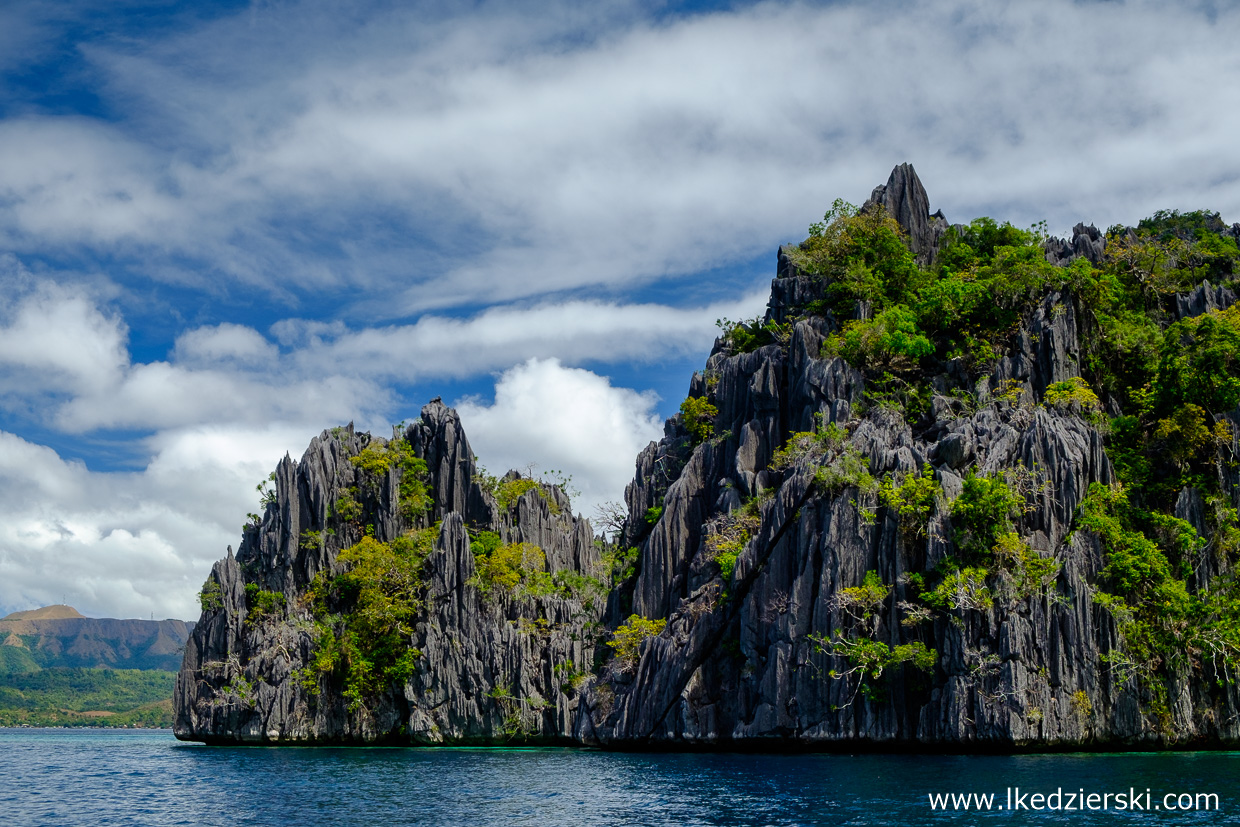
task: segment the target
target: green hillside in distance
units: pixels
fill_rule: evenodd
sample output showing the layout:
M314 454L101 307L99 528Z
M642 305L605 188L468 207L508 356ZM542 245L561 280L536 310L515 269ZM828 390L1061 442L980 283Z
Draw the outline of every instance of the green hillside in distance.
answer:
M163 670L118 670L57 667L26 673L0 675L0 726L121 726L170 727L172 720L172 695L176 674Z
M70 606L57 605L12 613L0 619L0 726L121 726L170 727L172 720L172 692L183 649L193 624L178 620L152 620L87 618Z

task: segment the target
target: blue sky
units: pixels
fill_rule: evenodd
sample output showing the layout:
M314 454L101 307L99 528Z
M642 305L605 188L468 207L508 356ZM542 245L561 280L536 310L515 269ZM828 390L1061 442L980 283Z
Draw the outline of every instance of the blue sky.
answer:
M1131 223L1159 208L1211 208L1240 221L1240 160L1234 149L1240 110L1239 14L1224 4L1119 2L737 3L484 3L102 2L9 2L0 13L0 491L0 612L66 600L90 615L195 617L194 593L257 502L253 487L286 451L298 458L312 434L350 420L381 433L438 394L459 407L476 453L493 472L534 463L573 474L582 512L620 497L638 449L659 434L709 350L718 317L752 317L763 309L778 243L798 240L836 196L859 202L900 162L911 161L949 221L987 215L1066 233L1075 222Z

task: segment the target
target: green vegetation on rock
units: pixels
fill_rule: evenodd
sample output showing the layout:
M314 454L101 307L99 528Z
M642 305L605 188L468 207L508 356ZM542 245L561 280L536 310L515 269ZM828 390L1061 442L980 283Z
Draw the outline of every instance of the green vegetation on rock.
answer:
M559 489L561 493L568 495L572 478L554 470L544 473L541 479L535 479L530 470L530 476L522 476L513 471L503 479L490 474L480 466L473 480L494 498L501 511L511 511L523 495L533 490L547 505L549 511L555 515L562 515L563 509L554 493L553 488Z
M666 619L653 620L634 614L616 629L607 645L614 650L616 658L626 668L630 669L636 666L640 655L641 647L646 639L659 635L666 626Z
M714 432L714 420L718 413L717 408L704 397L688 397L681 403L680 412L683 425L690 434L695 446L711 438Z
M404 683L413 673L420 653L412 644L413 627L422 604L422 562L432 549L438 534L438 527L411 531L385 544L368 535L339 555L338 562L343 571L333 577L321 571L308 592L315 617L316 643L312 660L302 677L312 695L322 690L324 679L339 679L343 694L352 710L360 709L370 697Z
M1062 296L1050 315L1076 311L1082 344L1081 374L1048 385L1040 402L1058 415L1079 415L1101 432L1121 483L1110 488L1095 483L1079 509L1075 527L1096 534L1105 552L1095 598L1116 617L1122 645L1107 656L1121 676L1137 676L1156 699L1165 696L1167 680L1210 663L1216 674L1232 674L1240 664L1240 589L1236 576L1240 538L1235 509L1220 489L1220 468L1235 468L1233 426L1226 416L1240 404L1240 305L1175 320L1176 292L1190 291L1207 279L1215 285L1235 283L1240 250L1216 212L1159 212L1133 229L1111 228L1101 262L1079 257L1064 267L1046 261L1044 226L1024 230L986 218L949 230L928 267L918 264L902 237L902 229L879 207L860 210L839 200L790 256L801 272L820 277L824 298L804 308L805 315L833 314L838 323L822 345L822 356L842 358L866 374L866 400L904 412L912 423L929 409L925 378L953 361L973 376L983 375L1012 344L1019 325L1054 290ZM1018 533L1029 502L1041 492L1036 475L1021 468L987 476L968 468L960 495L948 505L953 556L917 577L922 587L904 611L916 622L941 613L989 610L994 602L1047 594L1059 573L1059 561L1034 551ZM929 472L881 480L878 499L897 516L908 541L921 541L940 495ZM850 457L846 450L816 470L823 493L870 484L863 457ZM836 636L825 648L847 656L853 669L875 675L887 662L879 644ZM1189 490L1208 503L1210 542L1175 514L1176 501ZM771 466L788 469L802 456L827 454L815 434L793 434ZM994 390L994 398L1013 414L1037 401L1019 380ZM1205 553L1214 553L1221 574L1204 587L1195 574Z

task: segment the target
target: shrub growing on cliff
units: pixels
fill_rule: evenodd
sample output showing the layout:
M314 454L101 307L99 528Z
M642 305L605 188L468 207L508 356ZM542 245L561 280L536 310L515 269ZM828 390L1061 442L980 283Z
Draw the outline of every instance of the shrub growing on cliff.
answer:
M313 694L318 694L321 676L335 674L343 680L343 694L353 712L362 707L367 699L409 679L421 654L412 644L413 626L421 606L422 564L438 536L438 526L405 534L388 544L367 535L357 544L341 552L338 559L344 570L333 578L320 571L308 591L316 619L317 638L314 653L302 679Z
M756 514L739 509L729 513L719 515L707 523L705 543L707 552L719 567L725 586L731 581L737 560L754 533L760 527L761 521Z
M349 458L351 464L365 474L371 477L377 477L385 475L392 466L395 458L382 446L373 443L368 445L358 454Z
M513 590L523 583L532 583L539 574L545 574L546 558L542 549L535 545L527 543L492 544L488 542L480 548L475 547L474 552L479 587L485 592L494 587Z
M367 446L357 455L350 458L350 463L361 472L368 488L372 491L377 491L383 479L394 466L400 471L398 490L399 508L403 518L414 523L428 511L432 503L426 483L429 470L425 460L417 456L409 442L401 438L396 438L384 445L373 443Z
M716 320L716 325L722 332L721 337L732 353L748 353L770 344L786 343L791 332L788 324L780 325L772 321L766 322L760 317L745 321L734 321L724 318Z
M1147 537L1136 525L1142 514L1131 505L1123 486L1110 488L1094 482L1079 508L1077 523L1080 527L1096 533L1103 544L1106 554L1106 565L1103 574L1118 594L1139 599L1147 595L1156 598L1165 590L1169 590L1159 602L1174 601L1178 606L1186 596L1182 583L1176 584L1171 562L1155 542Z
M1154 444L1162 443L1163 452L1182 470L1188 470L1191 465L1205 460L1210 463L1214 458L1216 446L1228 444L1233 436L1228 422L1220 420L1211 426L1205 411L1196 405L1190 403L1177 408L1167 417L1157 421L1152 437Z
M1013 531L999 536L992 550L1000 580L1000 591L1007 600L1020 600L1032 594L1045 595L1056 580L1061 567L1054 557L1043 557L1036 552Z
M397 459L398 464L402 472L398 488L400 510L404 518L412 522L417 520L426 514L434 503L426 483L429 471L426 461L415 454L410 443L403 439L394 441L389 445Z
M870 637L877 633L881 617L880 611L891 593L891 587L883 583L877 571L871 569L865 573L861 586L841 588L831 602L832 607L850 617L855 625Z
M285 597L283 593L262 589L257 583L248 583L245 587L245 593L248 610L245 623L254 624L259 622L264 618L275 615L285 607Z
M871 302L875 309L881 309L889 302L896 302L919 278L919 272L912 254L903 240L901 226L880 207L862 212L852 205L838 199L820 222L810 226L810 235L792 254L793 263L806 272L826 278L827 305L840 317L847 318L854 303L859 300Z
M1050 384L1046 390L1043 401L1048 406L1055 407L1074 408L1083 412L1093 412L1099 408L1099 399L1086 380L1078 376L1063 381Z
M927 464L920 475L910 473L903 476L898 486L893 477L889 476L882 481L879 490L880 501L897 517L903 533L909 538L926 537L930 519L941 496L941 488L935 478L933 469Z
M214 577L210 577L204 584L200 592L199 598L201 610L205 613L223 608L223 600L221 587L218 581Z
M358 492L357 486L352 486L338 494L332 508L332 513L343 523L354 523L360 521L363 513L361 504L356 499Z
M272 471L267 479L257 485L256 490L260 495L260 505L265 509L276 504L278 501L277 490L271 485L275 482L276 476Z
M641 645L646 639L659 635L666 626L666 619L651 620L634 613L616 629L611 640L607 642L624 668L631 669L636 666L640 655Z
M718 409L704 397L688 397L681 403L680 410L683 425L690 434L694 445L704 442L710 438L714 431L714 419L718 414Z
M534 479L533 474L534 465L530 465L527 470L530 476L523 476L516 474L510 477L500 478L488 473L485 468L480 467L473 480L492 496L501 510L508 511L515 507L519 499L527 492L533 490L543 499L552 514L560 515L563 510L552 490L553 486L559 488L562 493L569 494L572 477L563 475L558 471L553 470L544 474L542 479Z
M861 213L839 201L823 222L811 227L810 235L792 255L794 263L809 273L823 276L825 299L806 308L812 313L831 309L838 320L853 317L859 302L868 306L871 319L851 322L827 342L826 355L842 355L852 364L878 372L911 370L919 361L933 355L946 359L961 357L971 363L985 363L994 358L994 346L1007 336L1021 315L1047 288L1072 286L1084 279L1079 269L1055 267L1044 260L1044 228L1021 230L983 217L965 228L949 230L932 269L920 269L902 238L899 226L878 206Z
M895 305L876 315L873 319L848 322L841 333L829 335L822 348L822 354L828 356L841 356L853 367L879 372L889 371L904 372L916 368L919 360L934 353L934 347L930 340L919 330L915 314L905 305Z
M1231 411L1240 401L1240 305L1234 305L1225 311L1212 311L1197 317L1185 319L1170 326L1164 336L1155 385L1155 403L1159 412L1167 412L1186 404L1195 404L1210 412Z
M791 433L783 447L776 451L769 466L772 470L785 470L793 467L803 459L814 461L825 455L830 451L839 447L847 437L847 431L839 427L833 422L822 425L822 413L815 414L816 426L812 431Z
M922 596L926 604L941 611L985 611L993 606L993 596L986 584L989 573L988 569L970 567L951 571L946 575L936 587Z
M977 476L971 471L962 482L962 494L953 501L951 511L955 542L962 559L968 563L985 564L992 560L994 547L1000 535L1011 531L1014 520L1024 507L1024 499L1012 490L1001 475Z
M1240 666L1240 585L1234 576L1217 577L1209 586L1190 593L1187 582L1195 558L1205 545L1190 524L1165 514L1147 512L1133 504L1122 487L1109 488L1095 482L1080 507L1077 525L1096 534L1103 548L1106 565L1102 573L1107 590L1096 588L1093 600L1113 614L1121 644L1103 656L1121 682L1135 677L1152 698L1151 708L1159 717L1165 730L1170 724L1167 681L1185 670L1199 671L1209 665L1216 680L1222 681Z
M869 462L855 446L847 445L830 463L817 467L814 477L814 487L823 494L834 494L855 486L861 493L872 494L877 491L879 485L869 470Z
M907 663L922 671L932 671L937 660L937 652L919 641L892 646L878 639L882 617L882 609L891 594L891 587L883 583L877 571L866 571L861 585L839 589L831 603L832 608L848 619L847 628L836 629L829 638L818 634L809 634L808 638L816 651L844 659L848 664L847 670L832 669L828 674L833 679L847 679L855 675L858 681L852 691L848 706L859 692L869 699L878 699L883 692L878 682L890 668Z
M857 674L859 678L857 688L853 693L854 699L858 690L867 698L876 699L880 697L876 684L891 667L906 663L921 671L931 672L938 660L938 653L919 640L893 647L884 642L863 637L849 638L838 635L825 643L821 637L815 638L816 650L846 659L849 665L848 670L830 670L830 678L841 679Z
M602 555L602 561L604 572L613 584L623 583L636 575L640 551L638 547L622 548L616 545Z

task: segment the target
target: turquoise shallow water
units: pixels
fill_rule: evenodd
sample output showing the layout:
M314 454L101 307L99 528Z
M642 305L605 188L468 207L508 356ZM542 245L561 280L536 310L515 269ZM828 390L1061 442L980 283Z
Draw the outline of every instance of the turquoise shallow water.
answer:
M1053 755L1011 757L685 754L624 754L567 750L460 750L285 748L212 748L177 743L168 731L0 729L0 825L641 825L1195 824L1240 824L1240 753ZM1030 793L1136 791L1156 806L1165 793L1217 794L1218 809L1174 813L1166 811L1011 810L1006 807L1006 788L1019 786L1031 806ZM994 808L990 812L932 811L929 793L995 793Z

